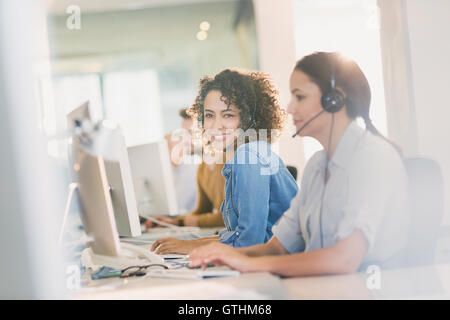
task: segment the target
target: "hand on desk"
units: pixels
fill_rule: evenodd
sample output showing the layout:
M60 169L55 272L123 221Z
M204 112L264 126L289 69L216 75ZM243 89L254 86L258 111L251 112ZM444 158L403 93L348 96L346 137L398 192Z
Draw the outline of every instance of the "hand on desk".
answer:
M181 240L173 238L162 238L164 239L159 239L154 242L150 250L153 251L157 254L188 254L192 250L199 246L195 240Z
M160 217L154 217L154 219L158 220L164 223L168 223L170 224L177 225L177 221L173 218L171 218L159 216ZM145 222L145 226L147 229L150 228L158 226L159 227L165 227L163 226L158 224L150 220L148 220Z
M256 263L257 260L241 253L233 247L219 243L212 243L193 250L189 255L189 259L192 260L188 267L194 267L201 266L204 270L209 263L217 266L224 265L241 272L245 272L258 271Z

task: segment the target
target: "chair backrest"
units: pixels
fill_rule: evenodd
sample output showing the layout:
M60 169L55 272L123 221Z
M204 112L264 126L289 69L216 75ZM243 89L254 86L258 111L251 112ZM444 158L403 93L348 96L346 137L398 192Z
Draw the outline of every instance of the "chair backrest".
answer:
M287 165L286 167L296 181L297 181L297 168L295 166L291 166Z
M435 256L437 239L444 211L444 184L441 169L438 163L434 160L423 158L405 158L404 163L409 177L410 185L410 202L411 200L410 213L409 238L407 247L405 249L403 260L407 267L415 266L433 264Z

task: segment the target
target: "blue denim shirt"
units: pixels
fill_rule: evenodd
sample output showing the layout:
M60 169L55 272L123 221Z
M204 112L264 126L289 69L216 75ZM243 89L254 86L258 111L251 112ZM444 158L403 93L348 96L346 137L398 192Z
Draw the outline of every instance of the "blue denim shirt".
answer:
M267 242L272 236L272 227L289 207L298 190L296 182L279 157L273 152L269 143L265 141L254 141L239 146L236 151L232 160L225 163L222 173L225 178L225 199L221 207L226 228L220 234L220 242L236 247L244 247Z

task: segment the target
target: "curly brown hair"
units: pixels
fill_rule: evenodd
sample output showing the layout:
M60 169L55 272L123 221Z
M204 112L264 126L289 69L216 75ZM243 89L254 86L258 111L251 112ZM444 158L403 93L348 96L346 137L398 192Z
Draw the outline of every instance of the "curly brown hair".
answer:
M267 141L272 142L274 138L272 130L282 130L286 119L286 113L284 109L280 107L278 99L278 91L274 85L269 75L262 72L254 71L225 69L213 77L209 76L203 77L200 81L198 94L194 102L187 111L190 116L199 120L199 124L203 127L204 111L204 101L208 93L213 90L221 91L221 99L227 106L234 105L240 112L240 128L245 130L249 128L253 121L252 128L258 132L261 129L267 129Z

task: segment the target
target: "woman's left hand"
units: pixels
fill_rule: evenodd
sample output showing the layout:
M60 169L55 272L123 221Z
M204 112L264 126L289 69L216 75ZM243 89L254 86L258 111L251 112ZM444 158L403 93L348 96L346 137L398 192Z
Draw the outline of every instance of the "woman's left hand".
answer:
M249 257L239 252L234 247L219 243L212 243L193 250L189 255L189 259L191 260L190 267L194 267L201 266L204 270L208 264L221 265L226 265L233 269L244 272L258 271L255 258Z
M199 245L195 246L195 240L183 240L172 238L162 238L164 239L159 239L154 242L150 250L155 252L157 254L187 254L193 249Z

